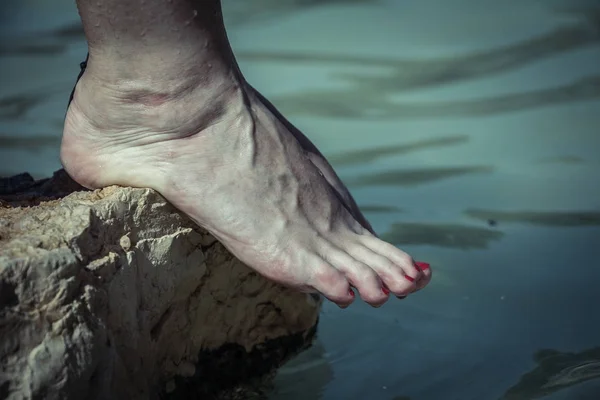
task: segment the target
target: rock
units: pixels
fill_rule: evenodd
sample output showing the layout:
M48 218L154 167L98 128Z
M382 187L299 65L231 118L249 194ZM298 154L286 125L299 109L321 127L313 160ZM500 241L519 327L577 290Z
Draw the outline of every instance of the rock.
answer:
M0 182L0 399L122 399L244 397L243 390L258 393L277 367L310 344L315 334L321 303L320 299L281 287L264 279L231 255L219 242L180 213L153 190L113 187L89 192L75 183L62 170L49 179L35 182L27 173Z

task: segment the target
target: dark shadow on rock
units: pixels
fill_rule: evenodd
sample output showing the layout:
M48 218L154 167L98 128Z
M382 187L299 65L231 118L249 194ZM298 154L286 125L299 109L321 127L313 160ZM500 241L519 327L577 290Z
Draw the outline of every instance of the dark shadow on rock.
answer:
M468 166L466 167L447 167L441 168L409 169L379 172L352 178L344 179L348 186L355 187L382 186L415 186L442 180L460 176L483 173L490 173L494 170L492 166Z
M600 346L578 353L570 353L553 350L540 350L534 356L534 361L539 364L534 370L522 376L519 382L507 390L501 400L516 400L541 398L565 388L570 387L589 380L600 378Z
M224 400L266 400L268 391L272 389L272 379L278 366L282 365L291 358L309 347L316 334L317 323L310 331L269 340L248 352L241 346L236 344L223 345L218 350L201 352L198 356L194 375L188 378L178 376L165 387L160 390L161 398L178 400L191 399Z
M466 143L470 138L466 135L460 135L456 136L452 136L428 139L410 143L406 143L365 149L345 152L328 156L328 160L335 166L343 166L371 162L383 157L414 153L421 150L433 149L443 147Z
M490 242L499 240L504 236L503 232L493 229L489 229L460 224L442 224L410 223L395 223L391 226L390 230L381 236L383 240L385 240L396 245L425 245L466 250L475 249L483 249L487 248Z
M22 206L24 207L37 205L44 201L54 200L62 198L76 191L86 191L88 190L77 183L62 169L55 172L51 178L42 179L36 181L30 174L25 173L5 178L0 178L0 207L5 203L13 207Z
M529 211L505 211L474 209L468 209L464 213L470 217L485 221L493 220L500 223L505 222L522 223L545 226L566 227L595 226L600 226L600 211L551 211L547 212Z

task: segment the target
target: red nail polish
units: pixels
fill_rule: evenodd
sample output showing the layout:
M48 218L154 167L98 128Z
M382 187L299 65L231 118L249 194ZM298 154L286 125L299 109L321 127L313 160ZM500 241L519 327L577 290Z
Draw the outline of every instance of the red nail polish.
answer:
M386 296L389 295L390 291L387 287L383 286L382 289L382 291Z
M348 294L353 297L355 296L355 294L353 290L351 289L350 288Z
M415 280L416 279L410 276L406 275L405 274L405 278L411 282L414 282Z
M430 268L430 264L428 263L416 261L415 264L418 267L423 271L428 269Z

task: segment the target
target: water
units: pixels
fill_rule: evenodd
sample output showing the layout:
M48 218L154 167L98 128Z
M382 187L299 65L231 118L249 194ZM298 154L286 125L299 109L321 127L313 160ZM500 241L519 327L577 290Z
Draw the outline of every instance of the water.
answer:
M427 290L402 301L392 300L378 310L359 302L345 310L325 304L316 345L279 371L271 399L441 399L445 400L526 399L600 399L600 230L600 9L596 1L475 0L301 1L272 1L250 2L225 0L225 13L231 40L245 75L328 155L379 233L418 258L433 263L435 277ZM51 8L38 0L3 5L0 33L0 175L29 171L43 177L59 167L58 148L64 107L85 51L75 8L69 0L54 1Z

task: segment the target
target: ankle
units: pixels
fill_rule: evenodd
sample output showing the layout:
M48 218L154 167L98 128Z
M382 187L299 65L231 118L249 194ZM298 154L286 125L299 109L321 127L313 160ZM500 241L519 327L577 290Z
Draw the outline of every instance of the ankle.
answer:
M234 59L224 59L218 54L206 49L193 48L199 46L173 47L158 46L151 49L131 49L115 47L107 48L98 48L90 47L89 52L89 58L87 62L86 74L102 82L117 85L129 82L134 82L138 85L144 85L158 89L158 91L179 90L181 85L194 85L200 83L241 82L243 78Z
M91 53L85 73L77 85L73 101L73 105L92 120L108 115L114 114L115 107L119 107L119 114L128 117L127 125L139 123L146 125L151 122L158 128L181 126L186 118L190 119L190 129L202 129L197 125L210 124L211 120L222 115L239 112L245 106L245 82L236 74L227 74L219 69L210 70L205 74L198 73L201 69L187 69L179 62L173 62L164 68L160 64L155 68L139 68L133 63L128 63L129 67L113 68L109 70L101 67L107 60L94 58ZM170 72L177 65L182 66L177 75ZM119 74L120 69L126 72Z

